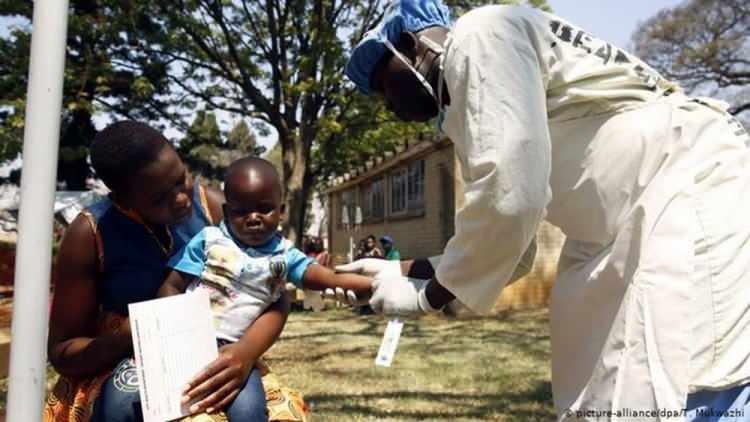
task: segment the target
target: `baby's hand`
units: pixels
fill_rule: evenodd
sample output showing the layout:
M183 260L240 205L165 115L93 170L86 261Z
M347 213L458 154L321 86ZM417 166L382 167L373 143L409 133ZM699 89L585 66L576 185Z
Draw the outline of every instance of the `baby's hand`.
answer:
M336 288L334 291L338 300L353 306L359 306L366 305L372 293L373 278L369 276L360 274L351 274L341 273L336 275L340 279L339 284L347 286L349 289Z
M286 283L285 280L279 278L269 277L266 281L268 285L272 295L276 295L280 290L284 288Z
M367 305L371 295L358 294L352 290L346 290L340 287L334 288L336 289L329 288L321 292L324 299L336 300L350 306L360 306Z
M287 274L287 262L283 259L272 259L269 263L269 271L271 275L267 281L270 287L273 294L275 295L278 291L281 288L285 285L285 281Z
M217 358L202 370L184 387L183 392L182 405L190 404L189 412L194 413L205 411L211 413L226 408L238 395L245 383L255 363L244 358L241 348L236 343L223 346L219 349L219 354Z

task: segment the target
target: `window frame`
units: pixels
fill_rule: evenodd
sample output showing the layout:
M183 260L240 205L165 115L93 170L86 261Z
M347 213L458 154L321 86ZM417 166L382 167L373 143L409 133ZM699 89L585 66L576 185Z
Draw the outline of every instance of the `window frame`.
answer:
M424 160L417 160L409 164L407 172L407 178L406 207L408 212L413 213L424 212L424 204L425 178L425 165Z
M386 214L386 203L385 199L386 193L386 182L385 177L381 176L373 179L363 185L360 191L360 202L362 205L363 223L374 223L383 221Z
M394 169L389 175L389 194L390 202L388 205L389 217L407 217L424 215L425 211L425 201L424 201L426 181L426 167L424 159L419 159Z
M339 192L338 211L337 225L338 229L345 229L343 221L343 208L346 206L349 220L348 224L350 227L353 226L356 218L355 214L356 200L356 193L354 189L350 188Z
M389 178L389 198L390 198L388 210L389 210L389 216L395 216L404 215L408 212L406 191L407 191L408 172L406 167L402 166L391 171ZM399 208L395 208L398 204Z

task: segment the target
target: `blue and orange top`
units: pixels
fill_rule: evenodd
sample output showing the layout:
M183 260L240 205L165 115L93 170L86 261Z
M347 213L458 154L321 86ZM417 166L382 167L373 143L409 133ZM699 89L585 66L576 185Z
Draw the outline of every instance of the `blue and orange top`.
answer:
M193 236L214 222L207 203L205 188L196 179L192 195L193 210L191 215L185 222L169 227L169 238L166 245L161 242L147 225L135 214L123 209L108 198L93 204L82 212L88 219L96 235L99 270L97 281L97 295L103 311L110 311L123 315L128 315L128 304L154 298L170 270L166 265L169 258L184 247Z

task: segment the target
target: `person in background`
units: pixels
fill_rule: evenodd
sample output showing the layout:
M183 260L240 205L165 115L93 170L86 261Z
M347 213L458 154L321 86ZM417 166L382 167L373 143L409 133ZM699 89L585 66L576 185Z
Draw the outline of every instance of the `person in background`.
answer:
M377 246L377 240L374 235L370 234L365 240L365 242L363 254L362 258L383 258L383 254L381 250Z
M355 251L354 256L354 260L357 260L362 259L366 257L366 245L367 241L365 237L358 242L357 248Z
M303 235L302 244L302 248L301 246L302 251L306 256L311 258L315 258L316 254L314 251L314 237L307 235Z
M330 267L330 261L331 261L329 252L324 247L323 239L319 237L314 237L312 244L312 252L315 253L315 258L318 263L326 267Z
M391 236L385 235L380 240L384 252L384 256L386 260L390 260L401 261L401 256L399 250L394 246L394 242Z

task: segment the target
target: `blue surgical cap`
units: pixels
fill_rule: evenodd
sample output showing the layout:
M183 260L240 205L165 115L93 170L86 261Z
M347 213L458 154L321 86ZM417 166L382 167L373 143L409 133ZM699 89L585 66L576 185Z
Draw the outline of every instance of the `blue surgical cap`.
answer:
M437 26L450 28L451 20L448 8L440 0L394 0L388 5L383 18L379 25L365 34L363 38L354 49L346 66L345 73L356 85L361 92L369 95L371 91L370 83L373 70L387 49L382 40L386 39L396 46L402 32L417 32L430 27Z

